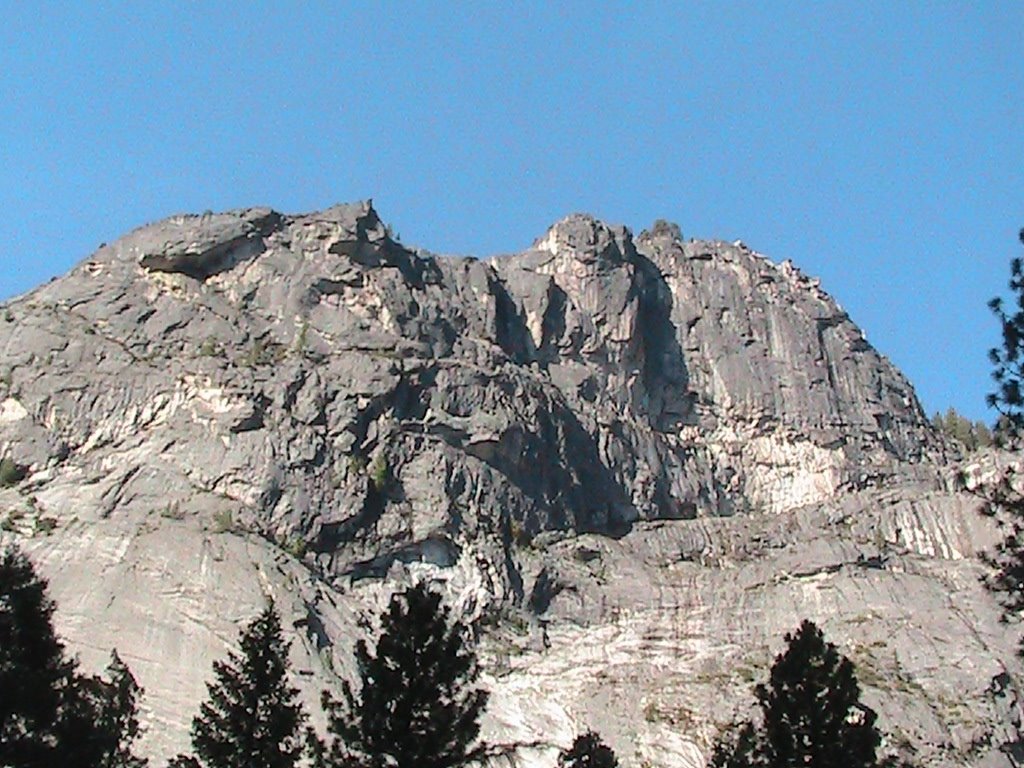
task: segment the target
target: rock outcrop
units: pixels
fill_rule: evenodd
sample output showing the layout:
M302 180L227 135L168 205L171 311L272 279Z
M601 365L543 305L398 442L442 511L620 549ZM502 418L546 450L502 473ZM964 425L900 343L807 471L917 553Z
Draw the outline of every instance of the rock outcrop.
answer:
M51 580L61 630L90 666L116 645L146 687L147 748L156 756L180 749L211 662L231 646L236 626L272 595L294 629L295 664L309 701L351 671L350 649L361 622L404 579L435 578L468 618L481 621L491 702L485 734L519 765L548 765L579 729L598 727L629 765L700 766L716 731L744 712L784 633L811 617L854 659L868 695L897 747L931 766L1009 766L1020 720L1014 631L999 622L999 608L981 586L978 554L996 535L954 481L962 457L928 423L909 384L818 285L788 262L778 265L740 244L685 240L676 226L661 222L638 236L583 215L568 216L522 253L486 260L435 256L397 243L368 202L296 217L261 209L172 218L137 230L94 254L64 277L0 307L0 450L25 476L0 492L2 536L21 540Z

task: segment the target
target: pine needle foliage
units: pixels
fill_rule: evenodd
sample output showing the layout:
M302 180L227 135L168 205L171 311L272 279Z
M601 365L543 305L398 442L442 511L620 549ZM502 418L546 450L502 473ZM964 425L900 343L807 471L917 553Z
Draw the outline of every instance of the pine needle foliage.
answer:
M329 761L334 766L360 765L369 768L454 768L472 761L482 754L482 746L473 747L479 735L479 718L489 696L475 685L479 672L474 649L464 628L454 624L439 595L421 583L393 596L381 619L381 629L373 654L362 639L354 647L362 686L358 692L343 683L342 702L335 701L325 693L324 704L329 716L329 729L335 737Z
M1003 342L1002 348L992 348L988 354L994 368L992 375L996 383L996 390L987 396L987 403L1002 414L1001 424L1007 428L1010 439L1018 438L1024 428L1024 263L1021 258L1014 258L1011 262L1011 275L1008 286L1014 295L1013 307L1008 307L999 296L989 301L989 306L1000 322ZM1024 244L1024 228L1018 236Z
M593 731L589 731L576 737L570 748L561 752L558 759L558 768L618 768L618 760L613 750L605 744L598 734Z
M54 632L52 621L55 605L46 595L47 583L37 576L29 558L13 547L0 555L0 766L75 766L79 768L144 768L146 761L132 754L132 746L140 734L136 705L141 690L128 669L114 651L108 671L109 680L80 674L76 663L65 655L64 646Z
M1004 538L996 546L995 551L985 553L982 558L994 569L985 579L985 585L997 595L1003 607L1005 618L1018 620L1024 609L1024 501L1016 487L1015 474L1008 470L1000 479L984 492L983 514L997 518L1004 531Z
M298 690L288 683L288 645L283 638L278 613L272 603L242 630L239 653L229 653L228 661L213 662L214 681L207 684L209 698L202 705L192 724L192 745L200 764L209 768L294 768L303 752L305 716L297 699ZM175 765L188 766L197 762L181 755Z
M941 432L961 444L966 450L971 451L991 446L994 440L992 432L984 421L972 421L963 416L952 407L949 407L944 415L937 412L932 419L933 426Z
M759 735L751 722L742 724L735 734L727 734L714 745L711 757L708 763L709 768L760 768L767 765L765 756L759 748Z
M75 664L64 656L64 647L53 630L52 621L55 606L46 593L47 582L37 576L29 559L17 549L5 550L0 559L0 694L0 765L44 765L57 758L59 729L63 708L75 685Z
M827 641L819 628L806 619L795 633L785 635L787 647L776 659L771 669L768 685L758 685L755 692L761 714L760 724L745 723L733 737L718 742L708 764L713 768L874 768L883 765L876 754L881 741L874 711L860 702L860 690L852 663Z
M842 765L857 768L876 765L876 751L880 743L880 735L875 725L877 717L874 711L860 703L860 690L851 661L840 654L835 646L825 640L822 630L806 619L795 633L786 636L787 648L776 660L771 670L769 685L758 685L756 693L764 720L764 731L770 766L799 765L820 768Z
M101 768L143 768L147 762L133 754L132 746L142 734L137 713L137 707L142 691L131 671L114 649L106 671L108 682L102 682L104 704L99 712L98 729L103 736Z
M993 376L998 388L986 398L990 406L994 407L1002 414L997 429L997 444L1019 452L1024 424L1024 391L1021 384L1024 379L1024 265L1019 257L1011 261L1010 289L1015 293L1013 309L1006 309L1001 299L995 298L989 304L1002 326L1003 347L990 350L990 358L994 366ZM1011 467L990 487L979 492L983 499L982 514L995 518L1004 531L1004 537L993 552L986 553L983 558L993 570L985 579L986 586L998 596L1003 606L1005 619L1019 621L1024 610L1024 500L1016 470ZM1024 640L1017 651L1024 656ZM1024 243L1024 229L1019 237Z

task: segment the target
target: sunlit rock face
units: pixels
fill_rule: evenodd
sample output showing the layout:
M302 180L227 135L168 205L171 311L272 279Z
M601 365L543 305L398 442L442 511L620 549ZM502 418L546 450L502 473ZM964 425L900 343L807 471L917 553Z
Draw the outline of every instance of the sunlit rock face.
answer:
M855 661L868 702L879 710L889 746L932 766L1008 766L1019 722L1016 629L999 623L999 608L981 586L978 554L997 540L971 494L956 490L961 456L929 426L910 386L813 279L737 244L684 240L677 226L660 221L639 236L581 214L561 220L524 252L486 260L442 257L398 244L368 202L293 217L262 208L174 218L141 228L93 254L67 275L0 307L0 448L27 476L0 493L0 536L23 544L50 580L60 629L87 669L98 669L115 645L144 685L145 751L161 758L182 748L212 663L234 646L238 627L272 596L291 631L294 669L319 727L318 691L353 673L351 646L392 590L411 580L434 580L466 619L480 622L486 683L493 693L484 731L506 764L548 766L580 730L598 728L627 765L700 767L718 730L750 712L753 684L763 679L785 633L810 617ZM973 476L991 476L1002 456L971 457Z

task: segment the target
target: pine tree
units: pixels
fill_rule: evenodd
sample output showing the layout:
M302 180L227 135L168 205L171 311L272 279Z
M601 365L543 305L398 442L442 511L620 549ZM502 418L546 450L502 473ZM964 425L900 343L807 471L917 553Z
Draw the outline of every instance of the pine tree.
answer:
M840 765L855 768L875 766L880 736L875 726L876 714L859 702L860 691L852 662L839 654L835 646L825 640L822 632L811 622L805 620L795 634L786 636L787 648L776 660L771 670L769 686L758 685L757 696L763 714L766 749L770 766L800 765L815 768Z
M27 556L11 548L0 556L0 731L0 765L23 766L73 765L79 768L142 768L147 763L131 754L131 745L140 733L135 709L139 690L129 670L114 653L109 670L111 681L78 673L76 662L67 658L52 625L54 605L46 595L46 581L37 576Z
M1019 450L1024 424L1024 308L1024 265L1019 257L1011 261L1010 289L1015 293L1015 308L1007 313L1001 299L995 298L989 304L1002 326L1003 349L990 349L990 358L994 366L993 376L998 388L986 398L989 404L1001 413L996 429L996 443ZM1006 533L993 554L986 554L985 559L994 571L986 579L986 586L998 595L1003 606L1005 619L1018 618L1024 611L1024 500L1019 489L1020 481L1011 467L984 495L983 513L997 519ZM1018 651L1024 656L1024 640ZM1024 244L1024 229L1019 237Z
M279 616L272 603L242 630L239 653L231 653L227 662L213 662L215 681L207 684L209 700L202 705L192 724L192 743L199 762L207 768L294 768L302 754L305 716L297 699L298 690L288 684L288 645L283 639ZM197 761L180 755L171 765L194 766Z
M761 746L760 736L751 722L742 724L735 735L727 735L714 745L711 757L708 763L709 768L753 768L765 766L764 750Z
M307 728L306 735L306 746L307 765L311 768L328 768L329 764L329 755L325 743L312 728Z
M994 366L993 377L996 383L996 391L987 396L988 405L997 409L1003 417L1001 421L1011 438L1017 438L1024 427L1024 263L1019 257L1011 260L1011 275L1009 286L1014 295L1014 307L1007 311L1001 298L993 298L988 304L1001 324L1003 341L1002 348L992 348L988 354ZM1024 228L1018 236L1024 244Z
M170 760L167 765L167 768L202 768L200 763L192 756L182 755L177 755Z
M110 681L94 676L75 675L68 695L62 703L61 713L55 728L61 757L65 764L91 768L139 768L146 765L146 761L133 755L130 748L139 734L136 710L137 684L122 662Z
M103 688L98 731L103 735L101 740L102 750L100 765L104 768L142 768L147 762L132 753L132 745L141 735L137 712L137 703L142 691L134 677L115 650L106 671L109 680L101 683Z
M577 737L570 748L561 752L558 759L558 768L618 768L618 760L613 750L604 743L598 734L592 731L588 732Z
M65 657L63 645L56 636L52 624L54 605L46 595L46 582L37 576L31 563L24 554L13 548L5 551L0 558L0 700L0 765L39 765L56 764L59 753L58 730L63 707L75 683L75 664Z
M747 766L823 768L877 768L880 764L876 753L881 740L874 711L860 702L860 691L852 662L842 656L813 623L805 620L794 634L786 634L787 647L773 663L768 685L757 685L756 695L761 713L760 727L747 723L733 743L719 742L708 765L716 768L743 768Z
M960 443L969 451L977 450L978 448L987 447L993 444L993 437L991 431L983 421L972 421L963 416L951 406L944 416L937 412L932 419L933 426L941 432Z
M398 768L452 768L466 764L481 754L481 748L471 749L479 734L479 717L488 697L485 691L473 687L479 675L475 654L462 628L453 625L440 596L421 584L394 595L383 615L375 653L371 654L364 640L357 643L355 650L362 687L357 695L348 684L343 684L343 702L333 701L325 692L324 703L329 715L330 729L336 738L331 750L331 761L335 766L356 764L379 768L389 764Z
M992 431L984 421L979 420L974 423L973 431L975 443L978 447L988 447L993 445L994 439Z

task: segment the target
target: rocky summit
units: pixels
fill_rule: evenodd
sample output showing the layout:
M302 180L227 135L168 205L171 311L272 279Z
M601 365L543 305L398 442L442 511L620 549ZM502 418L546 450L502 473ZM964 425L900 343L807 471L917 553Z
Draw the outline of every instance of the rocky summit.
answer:
M497 766L549 766L579 732L597 729L628 766L702 767L716 733L753 709L752 685L763 680L785 633L812 618L851 660L891 749L925 766L1010 766L1019 751L1021 666L1015 655L1017 628L1000 623L1000 607L982 586L980 554L998 534L955 478L992 471L1000 456L965 457L928 422L907 379L877 352L817 280L735 243L684 239L677 225L659 221L638 235L583 214L562 219L524 252L484 260L439 256L398 243L368 201L305 215L285 215L265 208L172 217L105 245L65 276L0 306L1 537L21 544L49 580L59 630L88 671L97 671L115 646L143 685L144 752L161 759L183 748L213 662L233 647L239 627L273 597L290 632L294 670L317 724L319 691L353 674L352 645L394 588L430 579L478 630L490 702L483 727Z

